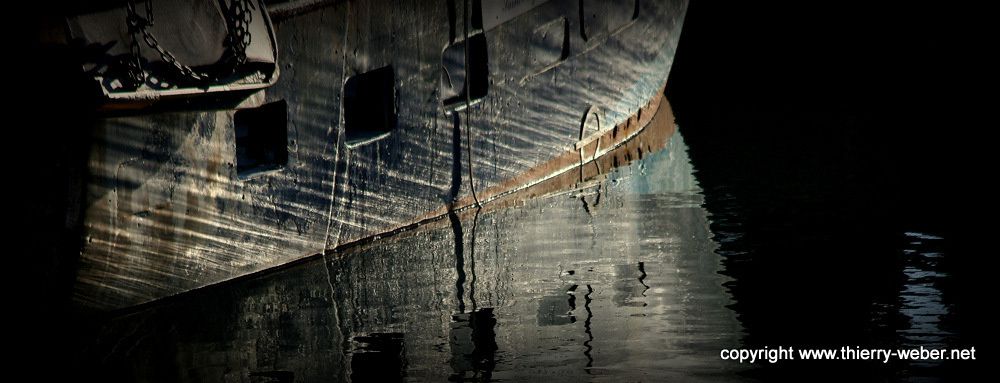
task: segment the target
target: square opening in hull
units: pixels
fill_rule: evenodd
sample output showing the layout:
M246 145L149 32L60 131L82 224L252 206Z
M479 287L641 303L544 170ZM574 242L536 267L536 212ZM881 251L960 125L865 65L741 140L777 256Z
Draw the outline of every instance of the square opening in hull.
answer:
M239 110L234 114L234 124L236 147L236 164L239 177L245 179L261 173L280 169L286 166L288 157L287 140L287 103L283 100L270 103L256 108Z
M392 66L388 66L350 77L344 84L344 120L346 144L350 147L357 146L387 137L397 125L397 112L395 84L395 75Z

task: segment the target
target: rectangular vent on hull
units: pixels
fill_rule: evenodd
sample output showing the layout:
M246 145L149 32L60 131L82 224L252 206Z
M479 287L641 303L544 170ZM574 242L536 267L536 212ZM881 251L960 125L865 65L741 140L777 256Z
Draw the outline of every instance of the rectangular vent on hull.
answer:
M489 75L488 63L487 42L484 34L480 33L469 37L468 41L459 41L446 47L442 55L442 62L443 70L441 82L442 98L445 106L460 109L465 106L466 101L477 101L485 97L488 91ZM468 54L469 62L466 64L466 45L468 45ZM468 97L466 97L466 89L468 89Z
M369 143L388 136L397 125L397 106L395 86L395 76L392 66L387 66L351 77L346 81L343 92L344 100L344 119L346 144L349 148Z
M256 108L239 110L235 113L234 124L236 147L236 165L239 178L246 179L259 174L283 168L287 165L288 154L287 145L287 103L283 100L269 103Z

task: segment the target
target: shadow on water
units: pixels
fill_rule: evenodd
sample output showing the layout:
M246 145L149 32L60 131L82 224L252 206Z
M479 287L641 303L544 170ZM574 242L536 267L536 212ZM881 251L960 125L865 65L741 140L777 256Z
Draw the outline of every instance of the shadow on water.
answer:
M571 190L558 192L507 208L451 214L447 220L260 276L210 288L97 323L95 336L81 336L77 368L81 373L121 381L399 381L514 381L531 380L578 381L595 375L641 380L679 379L717 381L735 377L739 366L719 364L718 350L738 343L742 332L724 288L717 249L683 138L675 134L662 149Z

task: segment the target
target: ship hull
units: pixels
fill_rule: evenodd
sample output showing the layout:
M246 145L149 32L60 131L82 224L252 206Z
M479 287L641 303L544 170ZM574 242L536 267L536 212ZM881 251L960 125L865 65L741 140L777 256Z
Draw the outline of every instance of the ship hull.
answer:
M137 305L260 271L436 219L454 211L491 204L514 195L525 196L546 180L574 178L601 166L597 159L636 139L666 104L661 99L686 11L687 1L560 1L538 2L472 2L440 1L311 3L301 9L271 7L280 75L272 86L228 104L204 101L124 113L99 115L91 121L84 194L78 210L82 247L75 265L74 303L88 310L112 310Z

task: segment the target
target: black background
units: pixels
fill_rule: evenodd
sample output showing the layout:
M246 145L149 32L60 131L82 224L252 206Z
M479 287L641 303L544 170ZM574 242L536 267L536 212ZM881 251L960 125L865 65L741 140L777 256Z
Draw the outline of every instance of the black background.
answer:
M944 260L936 268L949 276L938 286L950 311L942 320L942 327L955 334L954 345L977 346L979 361L952 362L917 375L944 378L969 375L992 359L985 340L987 316L983 314L993 291L985 261L995 254L992 238L995 226L993 142L987 138L996 125L990 117L994 96L986 78L993 69L984 60L997 43L989 43L987 12L940 2L740 2L692 1L667 89L681 132L686 138L720 246L734 308L746 330L746 346L839 347L843 346L888 347L898 344L897 332L909 326L898 310L903 279L905 231L933 233L942 237ZM907 366L852 362L794 362L758 369L749 374L762 378L831 379L905 379L913 375Z

